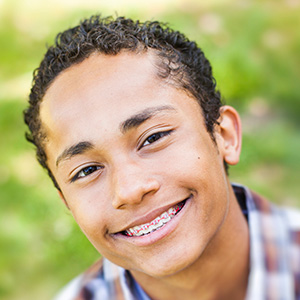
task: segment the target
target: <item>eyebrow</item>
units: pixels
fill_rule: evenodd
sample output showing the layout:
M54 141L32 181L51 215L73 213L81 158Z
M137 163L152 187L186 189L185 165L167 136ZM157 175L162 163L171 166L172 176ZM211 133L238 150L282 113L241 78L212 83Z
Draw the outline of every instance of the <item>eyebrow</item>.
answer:
M89 142L80 142L80 143L73 145L70 147L64 150L58 157L56 161L56 167L61 161L66 160L72 158L73 156L82 154L88 150L94 148L93 144Z
M166 105L165 106L153 107L148 108L132 116L121 123L120 127L120 131L124 134L130 130L131 129L136 128L149 119L155 115L164 111L176 111L174 107Z
M147 108L136 114L130 117L120 124L120 131L124 134L131 129L136 128L149 119L155 115L162 112L167 111L177 111L174 107L166 105L165 106L153 107ZM87 141L83 141L68 148L63 151L58 157L56 161L56 167L64 160L68 160L77 155L83 154L83 153L94 148L94 146L91 142Z

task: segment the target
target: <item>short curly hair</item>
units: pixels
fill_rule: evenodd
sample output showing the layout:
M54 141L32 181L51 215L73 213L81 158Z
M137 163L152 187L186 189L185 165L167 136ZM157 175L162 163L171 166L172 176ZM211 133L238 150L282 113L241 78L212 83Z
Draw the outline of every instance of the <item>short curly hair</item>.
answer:
M154 21L141 22L122 17L109 17L103 18L97 15L84 20L77 26L58 34L54 45L49 47L40 65L34 72L33 82L29 99L29 106L24 112L24 119L30 131L26 133L27 140L36 146L36 155L39 162L48 172L56 188L60 189L47 163L47 157L45 151L46 134L43 129L39 114L40 110L40 105L47 90L51 84L60 73L71 66L79 63L94 53L101 53L107 55L117 55L121 50L137 53L151 49L157 58L157 73L161 78L168 79L179 88L186 91L196 99L201 106L207 130L214 141L214 127L220 115L221 100L220 94L216 89L216 83L212 73L211 65L195 42L188 40L182 33L170 29L166 24Z

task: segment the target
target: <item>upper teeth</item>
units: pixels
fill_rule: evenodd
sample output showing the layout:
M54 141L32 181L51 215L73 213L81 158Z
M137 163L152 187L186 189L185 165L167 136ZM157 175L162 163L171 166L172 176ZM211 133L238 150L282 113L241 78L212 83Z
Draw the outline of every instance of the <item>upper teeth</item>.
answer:
M125 231L126 235L131 236L139 236L150 233L151 232L161 227L172 219L178 211L182 208L184 204L180 203L169 209L168 211L164 212L159 216L150 222L145 224L140 225L130 228Z

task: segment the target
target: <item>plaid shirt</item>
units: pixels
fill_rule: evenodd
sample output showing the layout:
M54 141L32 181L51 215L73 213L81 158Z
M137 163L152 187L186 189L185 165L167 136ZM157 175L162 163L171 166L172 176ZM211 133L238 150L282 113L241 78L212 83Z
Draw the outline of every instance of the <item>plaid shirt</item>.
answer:
M291 209L279 208L275 206L256 194L252 192L245 187L238 185L233 185L235 193L245 216L247 217L250 234L250 271L246 296L246 300L300 300L300 212ZM55 300L151 300L136 282L129 272L105 259L101 259L83 274L76 278L64 288Z

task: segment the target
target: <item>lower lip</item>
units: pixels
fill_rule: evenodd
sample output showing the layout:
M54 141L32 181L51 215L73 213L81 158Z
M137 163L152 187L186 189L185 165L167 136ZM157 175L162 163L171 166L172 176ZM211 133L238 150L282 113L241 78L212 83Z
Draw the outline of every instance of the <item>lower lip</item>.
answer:
M147 246L155 243L161 240L172 233L177 227L179 222L184 215L191 201L190 201L192 197L191 195L188 199L187 197L185 204L182 208L170 221L160 228L148 234L140 236L126 236L122 234L117 234L117 237L125 240L134 244L138 246Z

